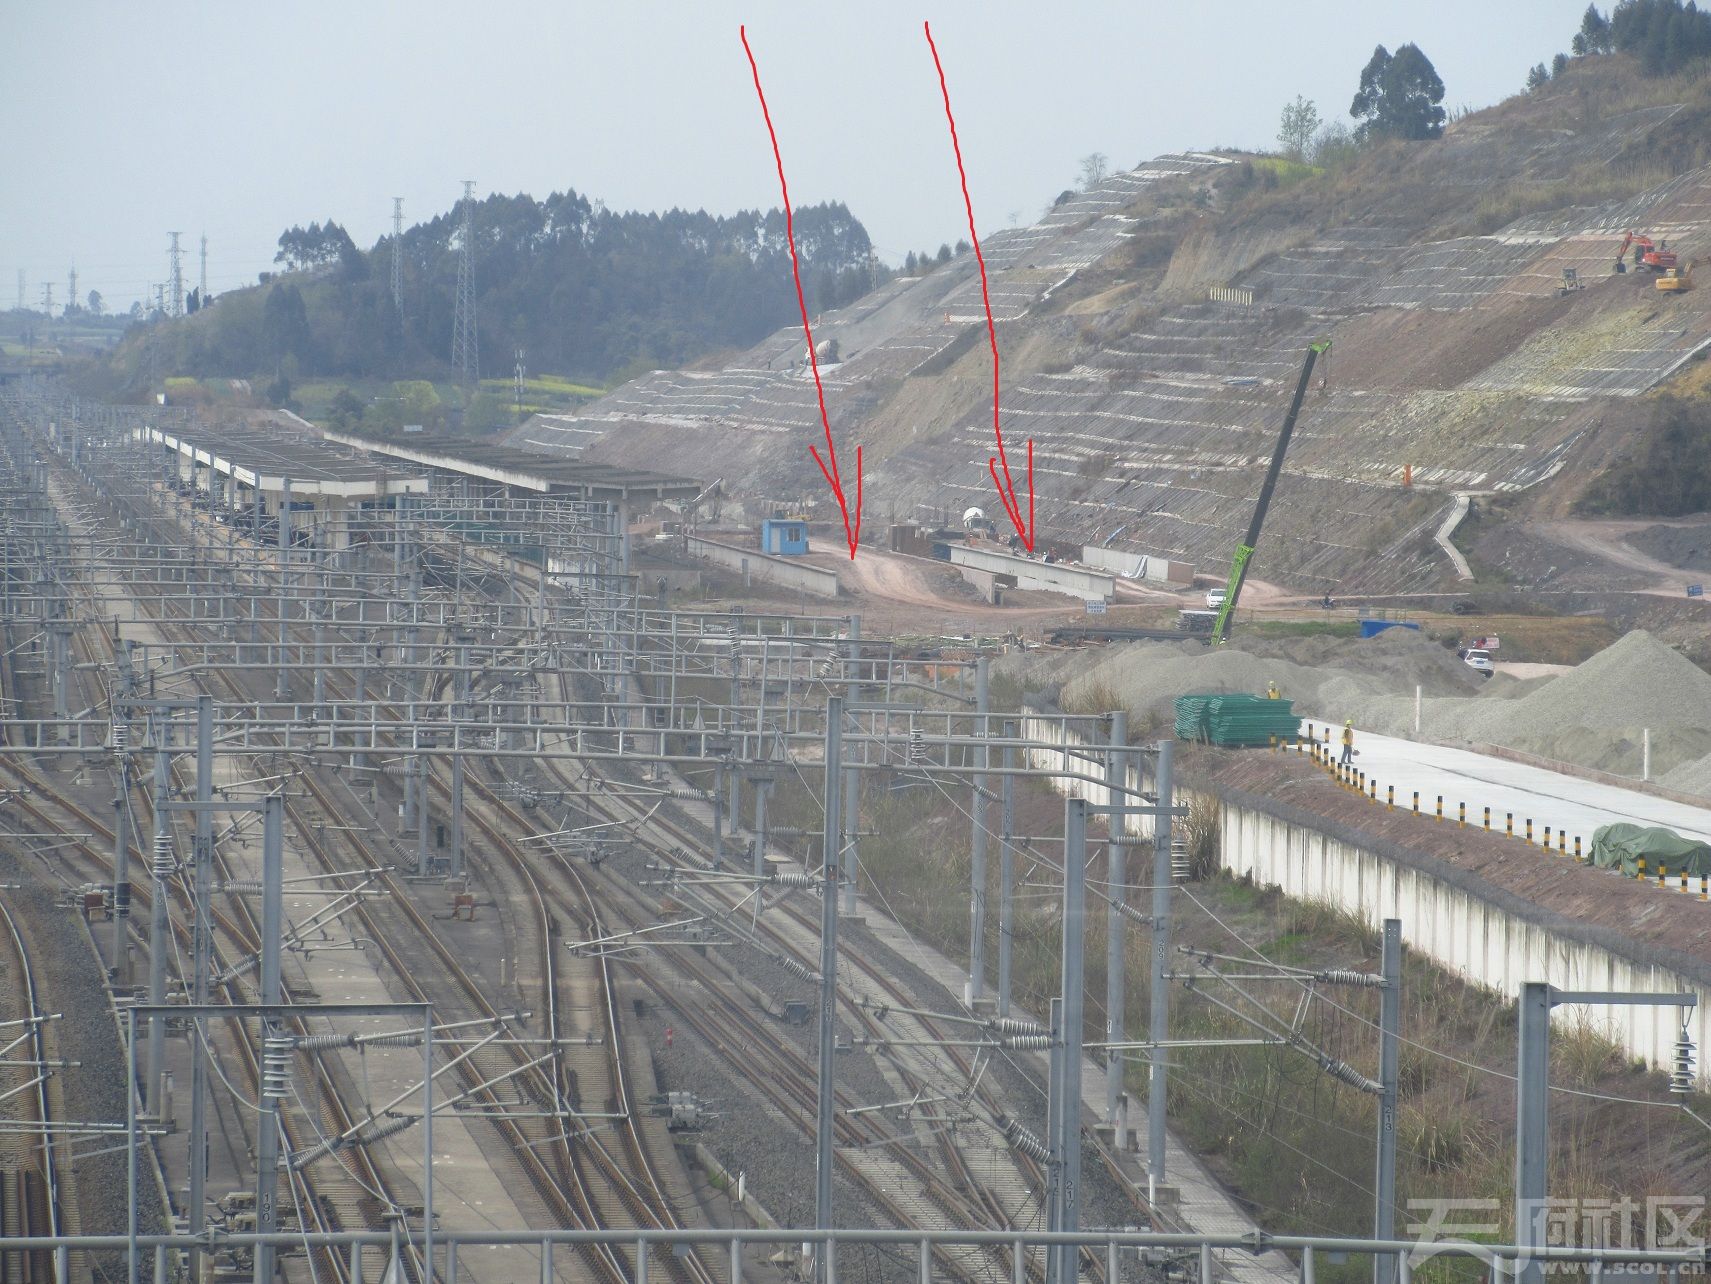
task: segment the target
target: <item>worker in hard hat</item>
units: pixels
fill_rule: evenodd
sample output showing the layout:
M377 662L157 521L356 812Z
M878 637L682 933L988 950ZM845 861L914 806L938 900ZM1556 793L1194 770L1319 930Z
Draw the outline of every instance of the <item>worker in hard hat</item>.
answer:
M1354 733L1351 719L1346 721L1342 734L1342 744L1341 765L1350 765L1354 751Z
M1281 693L1275 681L1268 682L1267 698L1271 700L1276 700L1281 699Z

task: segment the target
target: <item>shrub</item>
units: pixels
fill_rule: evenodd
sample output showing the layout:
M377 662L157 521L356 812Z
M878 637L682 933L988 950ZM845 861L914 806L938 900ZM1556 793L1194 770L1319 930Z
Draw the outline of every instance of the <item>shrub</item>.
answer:
M1583 514L1679 516L1711 508L1711 401L1665 396L1653 402L1650 419L1630 453L1593 480L1576 506Z

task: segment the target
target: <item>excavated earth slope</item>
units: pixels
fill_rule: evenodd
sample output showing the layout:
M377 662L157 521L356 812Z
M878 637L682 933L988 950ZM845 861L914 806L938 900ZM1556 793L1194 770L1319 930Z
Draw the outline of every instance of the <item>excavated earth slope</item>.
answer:
M1525 216L1485 235L1448 235L1487 222L1493 203L1536 186L1573 198L1571 175L1614 173L1649 151L1683 109L1668 103L1605 115L1522 102L1457 121L1441 141L1399 149L1379 195L1299 212L1197 217L1153 285L1116 289L1141 237L1156 235L1159 193L1203 190L1214 202L1240 162L1203 152L1162 156L1069 199L1037 224L992 235L985 248L1005 378L1001 400L1014 471L1033 438L1039 525L1046 539L1169 556L1221 571L1243 529L1308 342L1333 338L1328 378L1310 391L1267 529L1262 574L1310 592L1420 589L1454 574L1433 538L1459 492L1517 492L1551 479L1598 419L1602 399L1640 395L1711 346L1711 288L1665 296L1645 273L1613 274L1616 249L1630 227L1667 239L1684 260L1711 257L1711 168L1674 175L1641 169L1632 196ZM908 516L916 504L998 511L986 473L991 441L990 370L974 256L966 253L925 278L898 279L818 323L816 337L837 338L844 359L822 371L838 442L865 445L869 514ZM720 369L650 373L571 416L538 416L511 434L512 444L723 477L736 493L778 500L824 494L808 448L821 431L799 331L785 328ZM1575 268L1586 288L1562 293L1564 268Z

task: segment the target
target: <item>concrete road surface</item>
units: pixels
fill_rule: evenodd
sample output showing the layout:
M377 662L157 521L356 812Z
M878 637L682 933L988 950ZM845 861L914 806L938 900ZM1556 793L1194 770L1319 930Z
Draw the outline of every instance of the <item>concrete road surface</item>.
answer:
M1443 795L1446 823L1455 823L1458 803L1467 803L1469 824L1482 823L1482 808L1491 807L1495 831L1503 829L1505 812L1513 812L1516 833L1523 832L1525 819L1532 818L1537 839L1548 824L1554 835L1566 827L1570 851L1577 834L1589 853L1593 832L1604 824L1623 822L1668 828L1681 835L1711 842L1711 803L1702 808L1466 750L1410 741L1366 732L1356 726L1356 766L1377 782L1381 801L1387 786L1395 785L1397 807L1412 806L1412 791L1419 791L1422 813L1434 813L1437 795ZM1331 724L1333 744L1340 746L1341 722ZM1308 719L1322 738L1326 721Z

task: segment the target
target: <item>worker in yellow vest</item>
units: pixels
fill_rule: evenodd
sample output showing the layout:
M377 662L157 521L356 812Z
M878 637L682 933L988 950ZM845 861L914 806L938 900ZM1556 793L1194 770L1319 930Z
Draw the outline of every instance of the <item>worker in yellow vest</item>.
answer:
M1352 719L1346 720L1342 735L1342 747L1341 764L1346 766L1351 764L1354 751L1354 734L1352 724Z
M1271 700L1276 700L1281 699L1281 693L1275 681L1268 682L1267 698Z

